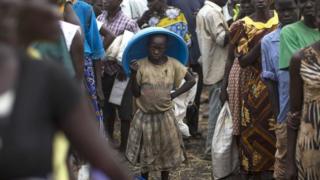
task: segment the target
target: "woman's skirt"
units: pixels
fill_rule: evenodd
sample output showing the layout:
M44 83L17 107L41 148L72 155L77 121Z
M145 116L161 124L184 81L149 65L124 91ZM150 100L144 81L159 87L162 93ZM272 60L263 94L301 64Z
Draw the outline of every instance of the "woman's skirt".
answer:
M93 65L92 59L88 57L85 58L84 68L85 66L84 73L86 84L86 86L90 100L91 100L92 106L96 116L96 119L99 123L100 127L103 127L103 115L102 111L99 106L96 91L96 87L94 70Z
M178 167L185 159L184 149L183 144L182 137L178 128L176 119L175 118L173 109L165 112L150 114L145 113L140 110L138 110L135 115L133 121L131 125L128 142L126 153L127 158L131 163L135 165L139 164L141 168L142 172L157 171L165 171L174 168Z

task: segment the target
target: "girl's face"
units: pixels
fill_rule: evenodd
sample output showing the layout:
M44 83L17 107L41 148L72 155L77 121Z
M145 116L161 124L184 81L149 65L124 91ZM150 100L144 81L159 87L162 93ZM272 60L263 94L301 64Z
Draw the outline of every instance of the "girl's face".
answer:
M254 8L250 1L246 0L244 0L240 2L240 6L241 12L242 13L246 16L247 16L251 15L254 11Z
M305 18L314 18L315 16L315 11L316 1L318 0L300 0L300 4L299 8L302 14Z
M256 10L262 10L267 9L270 5L269 0L253 0L253 3Z
M152 11L156 12L162 10L160 9L164 6L165 2L164 4L163 0L148 0L148 8Z
M149 56L152 60L156 61L160 61L163 57L165 53L166 49L167 40L165 36L161 35L157 35L152 37L151 38L149 44Z

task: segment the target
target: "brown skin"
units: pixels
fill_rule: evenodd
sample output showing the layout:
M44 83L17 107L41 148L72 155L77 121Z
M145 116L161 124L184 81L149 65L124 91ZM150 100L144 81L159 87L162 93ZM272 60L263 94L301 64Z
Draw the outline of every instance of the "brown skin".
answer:
M95 123L94 116L84 95L83 97L82 95L80 103L79 103L63 117L56 122L60 122L57 127L65 133L70 141L79 152L95 167L102 170L104 172L112 179L121 179L126 180L133 179L128 175L128 171L119 164L115 154L105 142L104 138L99 134ZM12 88L16 82L16 78L18 74L18 69L20 61L15 56L15 51L7 45L0 45L0 51L3 56L2 60L0 62L0 93L4 92ZM55 39L56 35L56 32L41 28L44 32L39 33L41 36L38 35L39 31L30 31L32 27L22 27L29 31L24 33L33 33L31 34L24 34L20 32L21 35L33 37L37 39L27 38L20 42L26 42L26 40L32 40L30 41L38 40L38 36L45 39ZM46 18L52 15L48 15L44 16L43 11L47 10L45 4L38 2L33 4L34 1L28 1L28 6L22 6L21 12L29 12L31 9L36 16L40 14ZM32 26L34 22L32 18L29 17L23 20L29 20L32 22L24 22L24 25ZM7 22L0 18L0 24ZM1 31L5 34L9 32ZM15 29L6 29L10 31ZM45 27L49 27L52 25L44 26ZM50 11L46 11L47 13L51 13ZM22 47L26 45L22 43ZM14 21L17 21L16 17ZM40 22L36 22L36 25ZM52 31L52 34L48 33ZM45 35L50 37L43 36Z
M167 37L163 35L155 35L151 37L150 36L149 47L149 53L148 60L152 63L156 65L158 65L165 64L168 60L167 55L166 57L165 53L167 46ZM170 94L172 100L191 89L195 84L196 82L194 77L188 72L185 76L185 78L184 78L186 82L178 89L174 92ZM131 70L132 74L131 76L132 88L133 95L138 99L141 95L141 89L137 82L137 78L136 77L139 66L136 61L132 61L130 65ZM163 180L167 180L169 177L169 171L162 171L161 174L161 179ZM148 171L147 173L143 173L142 176L146 179L148 179Z
M290 112L294 113L302 111L304 94L303 96L303 81L300 75L300 71L302 55L299 51L298 53L294 55L290 63L290 68L289 66L290 74ZM289 180L297 180L297 167L295 159L296 152L297 134L298 132L289 126L287 127L288 139L288 144L287 161L286 170L287 168L286 178ZM315 9L317 9L315 15L311 16L305 16L305 22L311 21L313 18L315 21L311 23L315 25L320 30L320 2ZM313 45L312 45L314 49L320 52L320 43L319 41ZM313 3L312 6L315 7L317 3ZM302 13L304 12L304 9L301 9ZM304 8L301 5L300 8Z
M58 21L61 17L58 13L55 6L47 4L47 1L35 0L31 0L27 3L23 3L21 11L19 13L19 21L18 30L20 46L21 44L25 47L29 46L31 42L44 40L49 41L55 41L59 39L60 35L59 30L60 32L60 26ZM39 24L42 24L41 28L37 28Z
M70 53L73 63L74 67L76 71L76 79L80 81L81 82L83 82L84 72L84 58L83 41L82 37L78 31L74 38L72 44L71 43Z
M100 33L104 38L103 42L105 50L106 48L107 50L115 39L116 37L106 26L102 26L100 30Z

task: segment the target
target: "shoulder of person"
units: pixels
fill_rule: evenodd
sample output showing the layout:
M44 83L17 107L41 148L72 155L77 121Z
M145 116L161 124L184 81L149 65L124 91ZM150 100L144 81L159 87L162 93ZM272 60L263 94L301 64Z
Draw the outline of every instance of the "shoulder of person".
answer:
M180 61L173 57L167 56L168 58L168 62L173 64L176 65L184 66Z
M297 22L292 24L286 25L286 26L282 28L281 33L281 35L285 35L289 33L290 35L290 33L294 33L296 30L296 26L297 26L299 22Z
M276 31L274 31L270 32L269 34L267 34L262 38L261 43L268 44L270 43L275 35Z

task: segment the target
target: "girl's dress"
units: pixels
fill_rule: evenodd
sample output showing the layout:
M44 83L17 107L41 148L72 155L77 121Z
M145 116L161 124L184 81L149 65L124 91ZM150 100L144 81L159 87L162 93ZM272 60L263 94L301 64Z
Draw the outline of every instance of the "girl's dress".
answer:
M240 152L241 170L245 173L251 173L258 174L267 171L272 171L275 159L274 156L276 147L275 146L276 139L274 131L275 125L275 119L272 111L272 107L268 96L268 89L260 77L261 71L261 61L259 56L255 61L255 63L245 68L241 68L240 77L240 101L241 105L240 144ZM245 55L259 43L264 36L278 27L278 16L274 12L274 16L265 23L255 21L249 17L246 17L233 24L231 31L232 42L236 45L236 57L240 57Z
M130 130L126 154L129 161L133 164L141 163L140 164L142 172L157 171L165 171L176 167L184 161L185 157L183 147L182 137L178 128L176 119L174 114L170 92L179 86L181 82L187 73L187 69L175 59L168 57L168 61L164 64L160 65L153 64L146 58L142 60L138 61L139 67L137 74L137 82L141 89L141 96L136 100L138 108L139 108L134 117Z
M298 134L297 147L296 153L298 172L298 180L315 180L320 179L320 140L319 136L320 128L320 66L320 54L312 47L308 47L302 51L303 57L301 63L300 74L302 78L303 82L303 89L304 97L303 110L301 122Z

